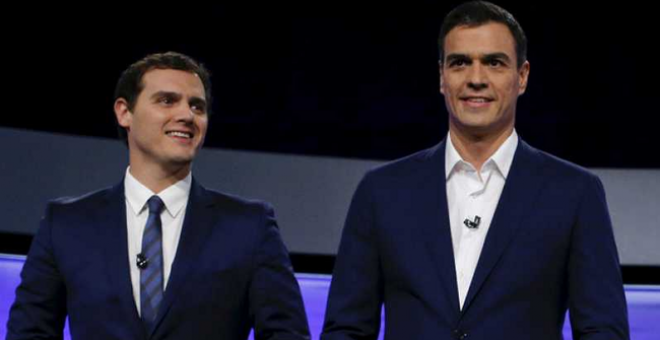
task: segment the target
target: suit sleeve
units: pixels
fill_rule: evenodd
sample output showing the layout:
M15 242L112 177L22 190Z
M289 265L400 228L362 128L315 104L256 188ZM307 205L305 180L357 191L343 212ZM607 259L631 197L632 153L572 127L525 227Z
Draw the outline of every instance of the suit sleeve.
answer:
M59 272L53 251L52 238L53 225L52 220L52 204L49 204L38 231L33 241L21 274L21 282L16 290L16 296L15 301L11 308L7 326L7 340L38 339L62 339L65 320L67 312L66 307L66 290L62 277Z
M254 318L255 340L297 340L310 339L307 320L301 293L291 265L287 250L281 239L272 208L267 205L262 219L263 233L256 250L254 274L250 286L250 313Z
M368 174L358 186L350 207L345 224L335 266L327 306L324 327L320 340L369 339L377 339L380 330L381 310L383 302L383 282L375 230L374 209L368 184Z
M626 302L621 275L619 260L604 191L602 184L597 177L592 176L583 195L572 237L568 270L569 298L570 319L573 333L573 339L591 340L604 339L629 339L629 331Z

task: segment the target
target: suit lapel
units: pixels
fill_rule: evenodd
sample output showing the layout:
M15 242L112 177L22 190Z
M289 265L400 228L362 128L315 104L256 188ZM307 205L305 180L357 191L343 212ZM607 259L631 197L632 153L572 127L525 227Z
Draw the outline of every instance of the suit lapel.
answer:
M179 243L170 276L158 314L154 329L149 333L152 334L158 328L169 311L173 303L178 296L182 286L188 276L191 269L197 261L199 255L216 221L212 212L209 208L213 203L212 198L202 186L200 186L193 177L190 195Z
M484 244L464 305L462 315L467 310L489 275L518 231L522 224L522 218L532 210L532 205L540 191L543 181L543 177L540 170L541 162L537 152L521 140L519 140L519 145L516 151L510 172L504 187Z
M459 310L458 293L455 270L455 264L451 234L446 193L445 162L445 140L430 150L424 170L423 181L420 187L421 193L420 203L422 208L421 214L430 217L425 227L426 232L425 239L426 245L439 275L447 302L451 307L452 319L457 318Z
M111 287L116 287L117 292L124 315L128 316L129 326L137 338L142 338L143 334L142 327L133 296L132 286L130 276L130 261L128 258L128 248L126 214L126 210L123 180L118 184L110 189L98 210L97 222L94 224L97 226L98 234L104 242L104 259L106 264L109 282L111 282Z

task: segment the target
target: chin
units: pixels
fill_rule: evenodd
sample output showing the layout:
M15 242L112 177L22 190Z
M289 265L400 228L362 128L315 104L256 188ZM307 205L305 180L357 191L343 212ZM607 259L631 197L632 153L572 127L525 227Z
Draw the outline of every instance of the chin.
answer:
M464 119L459 121L458 122L458 126L459 125L465 129L470 130L487 130L491 128L493 124L489 121L485 121L477 119Z
M194 157L194 153L193 155L182 155L174 156L170 158L169 163L176 166L184 166L189 164L193 162Z

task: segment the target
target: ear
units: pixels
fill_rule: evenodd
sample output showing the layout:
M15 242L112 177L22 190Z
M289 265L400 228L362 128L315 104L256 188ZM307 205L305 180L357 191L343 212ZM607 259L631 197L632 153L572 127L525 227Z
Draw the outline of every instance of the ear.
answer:
M525 93L527 87L529 74L530 70L530 65L529 61L525 61L521 66L518 71L519 81L519 95L521 95Z
M444 86L443 71L443 65L442 61L438 61L438 66L440 82L440 93L444 95L445 93Z
M128 102L123 98L118 98L114 104L114 111L118 124L125 129L129 130L132 122L132 113L130 112Z

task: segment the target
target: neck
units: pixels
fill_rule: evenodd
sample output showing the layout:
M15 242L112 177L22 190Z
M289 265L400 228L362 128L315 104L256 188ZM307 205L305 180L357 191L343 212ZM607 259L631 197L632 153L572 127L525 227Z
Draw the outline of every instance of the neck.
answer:
M148 166L141 164L135 164L131 162L129 171L133 177L134 177L142 184L156 194L160 193L160 192L185 178L189 173L191 168L191 164L187 164L177 167L175 166L165 169L159 166Z
M494 134L487 134L483 135L468 133L459 129L450 127L450 136L452 144L463 160L469 163L479 171L485 162L494 154L513 132L513 125Z

